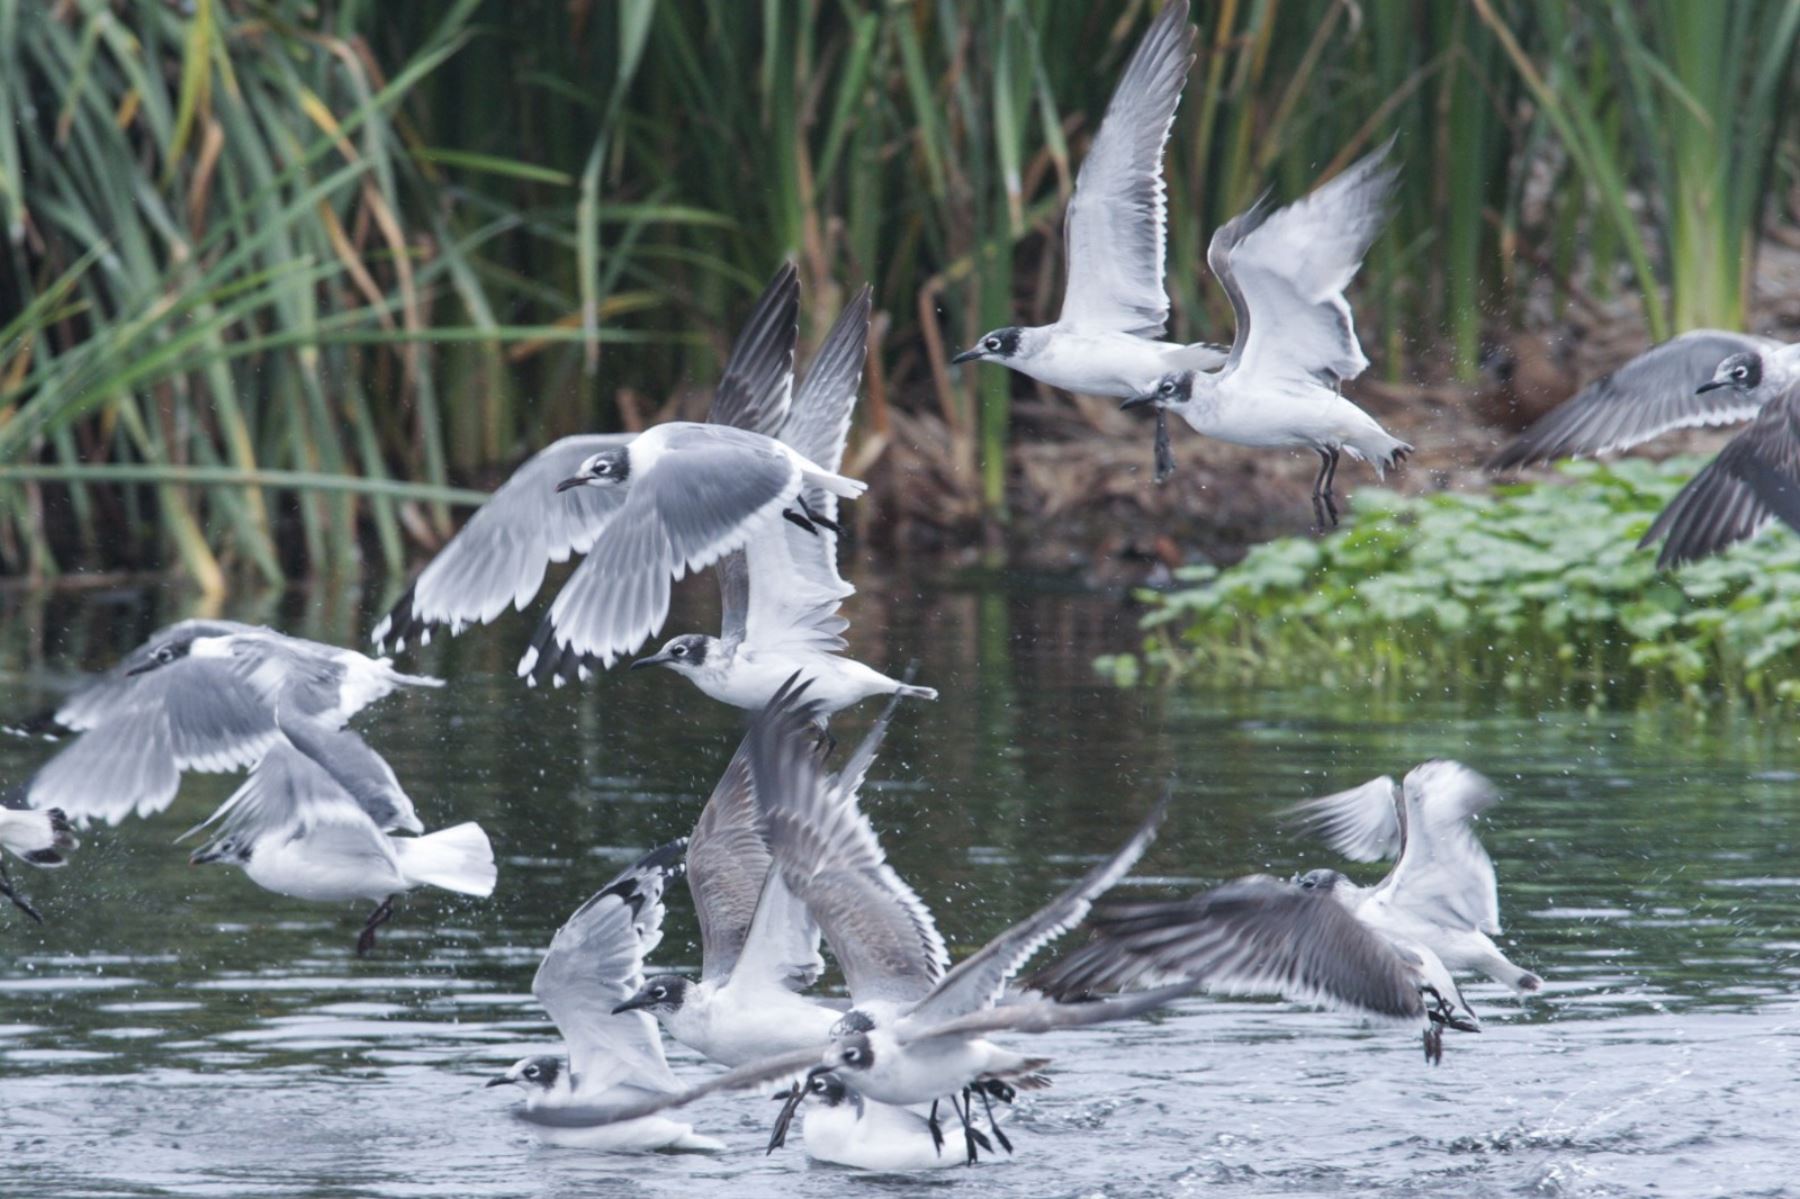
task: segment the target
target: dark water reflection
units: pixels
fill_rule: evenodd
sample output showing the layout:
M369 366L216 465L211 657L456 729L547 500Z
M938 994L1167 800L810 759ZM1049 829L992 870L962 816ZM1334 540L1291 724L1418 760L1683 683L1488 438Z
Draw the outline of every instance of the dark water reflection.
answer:
M981 1186L983 1195L1302 1194L1786 1194L1800 1150L1793 991L1800 954L1800 875L1792 824L1800 753L1785 722L1678 710L1602 714L1418 697L1404 705L1322 693L1116 691L1093 678L1091 656L1132 643L1131 616L1111 600L1024 587L902 590L865 581L855 607L857 649L877 663L916 658L943 701L909 708L897 723L868 802L898 867L933 906L956 954L1023 914L1120 836L1174 771L1181 799L1135 887L1181 891L1247 872L1339 863L1273 828L1272 807L1439 755L1459 757L1501 780L1508 796L1483 831L1500 871L1509 950L1550 981L1545 998L1522 1005L1485 984L1471 989L1488 1031L1452 1040L1444 1067L1426 1072L1410 1039L1271 1003L1197 1001L1164 1020L1058 1038L1058 1084L1022 1110L1017 1161L901 1183L808 1167L799 1152L761 1156L766 1103L722 1100L696 1108L696 1123L734 1146L723 1158L620 1159L534 1148L479 1080L554 1036L526 992L541 949L558 922L634 852L687 831L738 737L739 719L667 675L614 674L580 690L529 692L510 677L526 620L435 644L411 660L453 686L388 702L358 725L391 760L431 826L478 818L502 855L501 891L487 903L423 892L406 900L378 955L360 963L350 953L358 913L278 899L231 872L190 868L170 840L231 790L233 779L191 777L170 814L94 833L68 870L23 878L51 922L42 931L0 911L0 1195L479 1195L803 1193ZM168 597L126 592L0 597L4 714L29 714L181 612ZM374 597L293 593L225 613L345 644L368 628ZM698 953L690 909L678 895L660 958L690 964ZM21 783L50 749L0 738L0 782ZM681 627L705 627L704 597Z

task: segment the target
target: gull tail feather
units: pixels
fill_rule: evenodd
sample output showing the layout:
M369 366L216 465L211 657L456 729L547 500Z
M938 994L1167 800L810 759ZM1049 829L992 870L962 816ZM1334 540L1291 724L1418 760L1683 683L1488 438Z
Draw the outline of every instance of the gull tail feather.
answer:
M40 867L54 867L66 864L62 854L78 848L79 843L66 816L60 809L50 808L36 811L0 810L0 846L11 851L27 862Z
M490 841L478 824L469 822L417 838L397 837L392 839L402 874L411 885L429 885L461 893L483 897L492 895L497 879L497 870Z

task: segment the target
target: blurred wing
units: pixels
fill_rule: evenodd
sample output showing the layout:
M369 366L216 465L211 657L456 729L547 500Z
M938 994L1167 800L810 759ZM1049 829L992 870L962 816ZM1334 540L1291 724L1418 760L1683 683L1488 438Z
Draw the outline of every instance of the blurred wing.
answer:
M120 712L102 725L83 734L36 773L26 790L27 803L34 808L58 808L79 826L95 818L115 826L128 815L148 816L168 808L179 788L180 774L171 749L167 713L158 706Z
M873 290L866 284L843 310L826 335L797 389L791 410L779 433L780 439L806 459L828 472L836 473L840 468L866 361ZM813 510L831 518L836 512L819 506L828 501L835 506L836 497L822 491L817 505L810 490L806 498Z
M1432 921L1496 935L1500 933L1496 879L1492 861L1474 832L1471 819L1499 798L1489 779L1459 763L1440 759L1423 764L1407 774L1403 790L1406 830L1404 847L1394 868L1376 893L1397 908L1413 910Z
M1046 999L1025 999L968 1012L933 1025L921 1025L910 1020L896 1038L908 1044L945 1037L964 1039L993 1033L1008 1032L1037 1034L1055 1030L1135 1017L1195 992L1196 984L1183 982L1124 996L1066 1002Z
M1409 968L1388 943L1323 890L1307 890L1267 876L1249 876L1187 900L1112 906L1091 922L1096 933L1092 942L1038 974L1030 983L1050 995L1069 998L1128 987L1138 982L1167 983L1186 980L1224 994L1278 994L1293 1000L1355 1010L1366 1015L1408 1021L1423 1019L1424 1011L1417 984Z
M1800 531L1800 424L1795 409L1800 403L1800 392L1789 391L1767 404L1749 425L1683 488L1656 519L1640 542L1640 548L1666 536L1657 567L1669 568L1716 554L1736 543L1754 536L1775 518Z
M446 624L454 634L470 623L489 623L510 607L522 610L538 592L549 563L567 561L571 555L585 553L625 500L617 489L578 487L558 493L555 484L574 475L584 460L600 450L628 444L636 434L573 436L557 441L523 464L432 560L370 635L374 644L402 647L415 635L428 640L432 627Z
M234 621L184 620L158 630L137 648L63 702L54 715L55 722L63 728L79 732L92 728L125 711L164 701L169 680L166 672L181 667L191 669L204 665L230 672L230 664L214 660L208 663L185 660L140 676L130 672L150 664L156 651L161 645L184 638L218 636L255 631L255 627Z
M387 831L400 829L417 834L424 832L413 805L388 763L353 730L283 712L280 729L292 746L314 762L356 800L379 830Z
M805 1049L751 1063L712 1077L683 1091L672 1087L659 1094L646 1093L642 1100L558 1106L555 1110L540 1107L534 1121L584 1127L616 1123L652 1115L658 1112L685 1106L714 1093L744 1091L780 1081L790 1081L794 1075L821 1063L827 1045L822 1043L815 1049Z
M1163 162L1164 149L1194 55L1186 0L1168 4L1144 35L1116 87L1099 130L1082 165L1064 222L1068 277L1059 325L1086 330L1123 332L1154 338L1164 334L1169 305L1164 283L1167 214Z
M952 969L934 991L906 1017L906 1027L931 1026L996 1004L1011 977L1042 947L1066 932L1086 916L1094 900L1118 882L1132 868L1148 848L1167 809L1172 794L1166 791L1133 836L1111 857L1092 868L1087 874L1050 904L1009 929Z
M738 548L793 501L800 488L800 471L788 458L726 428L698 424L671 438L661 458L639 479L631 481L624 506L559 593L520 664L520 677L533 675L545 650L554 644L553 663L571 654L596 657L606 666L639 648L666 620L672 582Z
M1368 364L1356 335L1352 314L1343 293L1385 222L1399 171L1385 162L1392 146L1390 141L1305 197L1271 214L1262 201L1215 233L1207 261L1231 295L1239 323L1228 366L1259 374L1303 375L1323 381L1354 379Z
M181 835L180 841L217 826L213 842L237 834L253 839L272 829L301 822L303 812L314 801L328 801L336 797L354 806L354 800L317 764L284 741L277 741L254 767L246 780L203 822Z
M1488 463L1489 470L1511 470L1564 457L1601 454L1634 446L1673 429L1734 423L1752 418L1762 406L1730 386L1698 393L1726 357L1745 351L1768 353L1781 347L1771 339L1717 330L1686 332L1645 352L1592 383L1532 425Z
M844 973L854 1003L876 1000L913 1001L925 998L944 975L948 953L925 905L888 865L876 835L854 796L825 775L817 753L816 708L804 702L805 685L790 681L752 721L749 738L752 774L765 834L784 883L818 923ZM867 736L878 743L887 728L885 715Z
M1289 806L1283 814L1283 823L1320 839L1344 857L1360 863L1393 859L1400 851L1404 837L1400 816L1400 787L1392 777L1384 775L1354 789Z
M734 343L725 364L707 418L709 423L734 427L776 437L789 415L798 320L799 288L796 267L786 262L769 282Z
M666 1063L655 1018L639 1010L614 1015L612 1009L635 994L643 982L643 961L662 939L663 893L669 880L680 870L685 841L678 840L650 852L584 903L557 932L534 979L532 991L565 1038L577 1092L598 1093L614 1085L629 1084L674 1092L679 1086Z

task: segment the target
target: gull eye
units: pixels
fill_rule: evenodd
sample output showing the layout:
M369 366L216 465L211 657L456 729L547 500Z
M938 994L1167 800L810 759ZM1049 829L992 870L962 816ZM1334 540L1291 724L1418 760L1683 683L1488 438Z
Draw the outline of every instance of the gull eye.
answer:
M845 1063L853 1066L861 1064L864 1058L864 1053L862 1049L853 1047L846 1050L843 1054L843 1059Z
M1747 378L1749 372L1746 366L1740 365L1733 369L1732 374L1734 378L1741 380Z
M997 337L988 337L984 343L984 347L991 352L998 352L1001 348L1001 340Z
M1167 395L1173 395L1175 391L1175 385L1173 381L1166 381L1161 384L1159 389L1162 394Z
M686 656L688 652L686 646L676 646L671 649L671 655L678 658Z
M540 1068L534 1065L527 1068L524 1072L524 1077L536 1079L540 1074Z

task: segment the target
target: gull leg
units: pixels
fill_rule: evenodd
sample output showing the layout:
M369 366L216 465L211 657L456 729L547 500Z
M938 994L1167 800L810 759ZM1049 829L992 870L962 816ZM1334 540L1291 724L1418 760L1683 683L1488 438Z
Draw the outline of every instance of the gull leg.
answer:
M1320 468L1315 478L1311 495L1315 528L1322 531L1328 527L1327 522L1328 518L1323 497L1323 488L1330 466L1330 456L1323 450L1315 450L1321 460Z
M973 1126L969 1108L966 1104L967 1088L964 1088L964 1102L960 1102L954 1094L950 1098L953 1109L958 1115L963 1127L967 1157L966 1165L974 1165L978 1159L978 1147L988 1139ZM989 1143L984 1146L991 1151L993 1145Z
M14 889L3 858L0 858L0 893L16 907L41 926L44 922L42 916L34 906Z
M356 951L359 957L366 956L376 943L376 930L390 920L393 914L393 897L389 896L369 915L358 937Z
M771 1153L785 1144L785 1139L794 1116L806 1092L801 1084L795 1083L786 1096L775 1096L784 1100L782 1108L777 1117L766 1152Z
M937 1151L941 1155L944 1144L944 1139L940 1122L938 1116L939 1101L934 1100L927 1118L928 1129L934 1142L934 1146Z
M817 529L811 520L801 513L790 509L784 509L782 514L785 519L808 532L816 534Z
M992 1109L991 1089L993 1084L977 1086L983 1099L985 1112L995 1139L1004 1150L1010 1155L1013 1151L1013 1147L1010 1141L1000 1128Z
M834 533L841 534L842 530L837 521L823 516L814 511L806 502L803 496L798 496L796 501L805 518L813 524L828 529Z
M1157 408L1155 418L1155 432L1153 445L1154 461L1154 481L1158 484L1162 484L1174 473L1175 465L1170 440L1167 414L1165 409Z
M1332 527L1336 527L1340 521L1333 493L1336 472L1341 458L1341 450L1334 448L1329 451L1329 459L1324 481L1323 499Z

